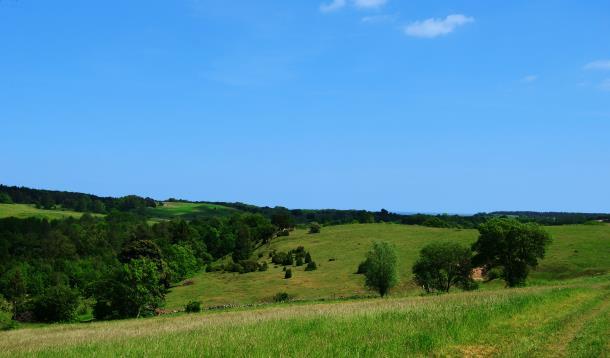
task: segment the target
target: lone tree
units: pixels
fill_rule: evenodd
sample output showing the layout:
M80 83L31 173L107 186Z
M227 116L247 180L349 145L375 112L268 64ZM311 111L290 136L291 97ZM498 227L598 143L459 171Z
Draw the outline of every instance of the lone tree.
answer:
M366 278L365 283L368 288L377 290L383 298L389 291L393 287L398 283L397 268L397 256L393 247L389 244L385 242L376 242L368 253L367 258L369 261L369 265L365 274Z
M550 235L540 225L533 223L522 223L514 219L500 218L494 218L481 225L479 229L480 234L478 241L474 243L472 247L476 254L472 262L478 266L484 266L486 270L493 268L500 268L502 272L501 276L510 288L524 284L530 268L538 266L538 260L544 257L546 247L551 241Z
M448 292L453 285L465 289L472 289L477 287L471 277L472 263L471 265L472 252L470 248L464 247L456 243L446 243L436 242L426 245L420 252L420 256L418 260L414 265L412 269L416 282L423 287L425 291L429 293L435 291Z

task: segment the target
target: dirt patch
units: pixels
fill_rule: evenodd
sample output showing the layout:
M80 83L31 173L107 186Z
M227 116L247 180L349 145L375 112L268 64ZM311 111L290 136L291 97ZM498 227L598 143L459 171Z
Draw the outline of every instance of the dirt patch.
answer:
M478 281L483 281L484 279L484 271L483 267L478 267L473 269L472 268L471 276L473 280Z
M462 357L477 358L489 357L493 356L497 350L494 346L476 345L469 345L467 346L462 346L458 347L458 351L459 350Z

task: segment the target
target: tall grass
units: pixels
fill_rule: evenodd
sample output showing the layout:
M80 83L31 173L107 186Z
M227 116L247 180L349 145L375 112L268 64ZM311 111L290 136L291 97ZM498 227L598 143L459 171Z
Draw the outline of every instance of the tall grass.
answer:
M281 304L267 308L129 321L94 323L90 325L59 325L55 327L0 333L0 354L16 355L39 354L46 356L71 356L88 355L111 356L140 356L163 355L194 356L418 356L443 355L456 356L471 355L524 356L533 355L552 356L559 351L567 351L566 347L549 345L548 337L561 337L569 323L589 314L594 325L580 325L569 348L572 353L600 353L607 340L597 338L602 331L608 330L608 321L600 318L596 310L607 301L609 290L607 285L546 287L449 294L443 296L390 299L374 299L333 303L299 305ZM590 342L601 342L592 349Z

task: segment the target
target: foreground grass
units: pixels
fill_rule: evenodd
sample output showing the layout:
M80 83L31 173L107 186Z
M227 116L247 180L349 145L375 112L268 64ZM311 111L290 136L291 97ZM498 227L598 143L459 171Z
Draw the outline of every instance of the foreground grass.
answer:
M38 209L34 205L28 204L0 204L0 218L14 217L21 218L37 217L38 218L46 218L50 220L57 219L63 219L69 217L79 218L84 214L81 212L76 212L74 211L57 209L51 210ZM92 214L95 216L102 216L99 214Z
M478 232L474 230L443 229L393 224L356 224L324 227L320 234L310 235L304 230L296 230L288 237L275 239L269 247L260 247L258 251L264 254L262 260L269 262L267 252L273 249L284 251L304 245L318 265L318 271L304 272L304 266L292 268L293 278L286 280L281 267L274 267L271 263L268 271L244 274L230 273L201 273L193 278L194 285L174 288L167 298L167 308L182 308L189 300L201 300L205 306L228 304L248 304L269 301L276 292L286 292L299 299L316 299L372 295L364 288L363 276L354 274L358 265L364 258L365 254L375 240L386 241L395 245L399 256L400 285L393 290L394 295L418 295L421 290L413 285L411 268L423 246L432 241L455 241L467 246L476 240ZM572 225L548 228L554 239L541 266L530 274L530 283L538 285L552 284L557 280L602 274L610 271L610 225ZM504 286L500 281L483 285L482 289L494 289Z
M51 356L152 356L165 355L188 356L502 356L566 356L599 357L607 356L610 339L609 309L610 283L607 277L595 283L450 294L441 296L359 300L329 303L276 305L264 308L147 319L74 325L58 325L45 328L29 329L0 333L0 355L15 356L30 355Z

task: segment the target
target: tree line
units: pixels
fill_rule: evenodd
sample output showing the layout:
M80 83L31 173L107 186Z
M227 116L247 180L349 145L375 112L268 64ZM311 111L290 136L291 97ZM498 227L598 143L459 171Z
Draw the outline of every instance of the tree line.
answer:
M155 207L161 203L149 197L144 198L134 195L129 195L121 198L107 197L101 197L89 194L71 192L47 190L34 189L23 187L0 185L0 203L33 204L42 209L52 209L60 207L80 212L87 212L104 214L112 212L113 210L122 211L133 211L142 210L149 207Z
M324 225L334 225L356 223L372 223L389 222L410 225L417 225L441 228L451 228L474 229L491 218L498 217L509 217L524 222L532 222L544 225L554 225L581 224L597 220L610 222L610 214L590 213L506 211L468 215L428 214L406 214L394 213L384 209L378 211L322 209L317 210L307 209L289 209L281 206L271 207L266 206L262 207L243 203L217 202L194 202L220 205L236 209L242 213L260 214L272 220L274 224L283 230L299 225L304 225L314 222ZM0 185L0 203L9 203L32 204L44 209L59 207L80 212L88 212L106 214L113 211L132 212L150 219L152 214L145 209L162 205L162 201L131 195L120 198L104 197L80 193L34 189L23 187ZM184 202L193 202L185 200L172 198L167 201ZM193 213L194 218L203 216Z
M225 218L213 218L190 221L176 220L150 224L139 215L114 211L102 219L86 214L79 219L71 218L50 221L37 218L18 219L12 218L0 219L0 296L11 305L12 317L17 320L46 322L71 321L79 311L92 308L95 319L110 319L151 315L164 301L165 294L172 285L189 277L217 259L229 255L237 262L249 259L256 246L269 242L278 230L269 219L259 214L240 214Z

